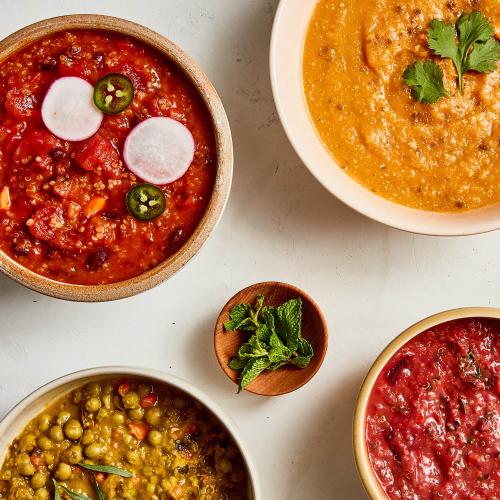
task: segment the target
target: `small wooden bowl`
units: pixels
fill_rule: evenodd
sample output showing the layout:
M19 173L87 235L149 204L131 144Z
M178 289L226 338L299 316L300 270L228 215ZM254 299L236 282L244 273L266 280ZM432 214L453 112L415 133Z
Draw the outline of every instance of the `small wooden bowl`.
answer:
M229 320L229 312L236 305L240 303L249 303L253 305L258 295L265 295L265 305L278 306L291 299L299 297L302 299L302 336L312 344L314 350L314 354L308 367L302 369L287 365L273 372L269 371L262 372L245 390L256 394L266 396L277 396L295 391L307 383L316 373L322 364L325 357L328 345L328 333L326 321L320 309L310 296L295 286L279 282L264 282L249 286L236 294L226 303L217 320L215 328L214 341L215 350L218 361L222 369L233 382L238 383L239 372L228 367L228 363L235 357L239 348L249 338L249 332L235 331L228 332L224 330L224 323Z
M52 34L63 31L80 30L97 30L120 34L137 39L157 52L176 65L188 78L200 94L210 114L215 137L217 158L215 184L206 211L190 238L177 252L153 268L136 277L120 282L102 285L75 285L56 281L35 273L17 262L4 252L0 250L0 271L16 281L36 291L54 297L74 301L97 302L120 299L141 293L165 281L187 264L200 249L214 229L221 217L229 195L233 169L233 151L230 127L223 105L215 89L205 74L191 58L169 39L143 26L123 19L101 15L87 14L76 14L47 19L25 27L0 41L0 64L17 52L29 45Z

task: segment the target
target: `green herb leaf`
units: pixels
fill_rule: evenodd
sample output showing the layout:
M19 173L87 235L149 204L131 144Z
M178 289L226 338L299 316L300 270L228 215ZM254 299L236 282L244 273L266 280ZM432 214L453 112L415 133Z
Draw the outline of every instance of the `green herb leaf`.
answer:
M271 371L274 371L289 363L288 359L284 360L283 360L273 363L271 363L267 369Z
M301 368L305 368L309 365L310 361L314 354L313 346L305 339L301 337L299 340L297 351L297 356L292 360L292 364L293 364Z
M249 339L247 343L243 344L238 351L238 358L243 359L260 357L267 356L268 352L265 345L258 338L256 334Z
M420 61L408 66L403 75L405 83L412 88L412 94L414 98L423 103L430 104L437 102L438 100L447 95L443 82L443 71L437 64L432 61Z
M463 93L463 76L465 72L473 70L484 73L494 71L497 66L496 62L500 57L500 43L493 38L495 28L481 12L474 11L470 13L463 13L459 18L454 27L439 20L433 20L428 31L428 45L439 57L452 59L458 74L458 84L460 92ZM459 34L457 46L457 31Z
M95 472L101 472L116 475L122 477L129 478L134 476L134 474L124 469L118 467L112 466L95 464L91 464L83 462L77 464L83 468Z
M97 494L97 500L106 500L106 496L102 490L94 475L94 477L93 477L95 489Z
M61 500L61 497L58 490L59 486L56 480L54 479L52 479L54 486L54 500Z
M483 73L493 72L497 66L496 62L500 57L500 43L493 38L491 38L484 43L475 43L473 46L473 50L465 61L463 71L475 71Z
M53 479L54 484L55 488L54 497L55 500L60 500L61 498L59 494L59 488L63 490L72 500L92 500L91 498L84 494L74 492L69 489L63 485L59 483Z
M301 335L302 309L302 302L300 298L290 300L277 308L275 314L276 318L276 328L277 332L283 340L284 344L293 352L297 349L299 339Z
M236 370L241 370L244 368L248 361L248 359L243 359L235 358L230 361L228 365L231 369Z
M456 41L456 34L455 27L451 24L445 23L440 20L435 19L430 23L430 27L428 30L428 44L435 54L440 56L443 58L450 58L455 62L460 59L459 50Z
M252 328L255 329L253 322L250 317L252 309L249 304L238 304L230 310L229 317L230 315L230 320L223 324L226 331L230 331L240 329Z
M240 380L240 384L239 388L238 393L242 390L246 388L256 377L270 365L269 359L265 358L255 358L257 359L252 359L248 362L243 371Z
M287 362L291 356L291 352L289 348L283 345L279 346L271 349L268 358L271 363L277 363L283 361Z

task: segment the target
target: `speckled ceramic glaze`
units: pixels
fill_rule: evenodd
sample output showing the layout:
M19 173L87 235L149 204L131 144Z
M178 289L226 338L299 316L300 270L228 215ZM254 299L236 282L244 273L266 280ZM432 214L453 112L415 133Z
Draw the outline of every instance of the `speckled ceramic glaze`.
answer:
M217 168L213 192L205 213L197 227L189 239L179 251L152 269L134 278L113 284L90 286L75 285L58 282L37 274L22 266L0 250L0 270L13 279L26 286L41 293L66 300L94 302L115 300L134 295L149 289L168 279L186 264L199 250L215 227L223 212L228 198L232 179L233 155L231 134L226 114L219 96L203 71L175 44L161 35L140 25L119 18L97 15L70 15L45 20L23 28L0 42L0 64L13 54L36 41L56 32L79 29L98 29L123 34L137 39L159 52L182 69L199 92L203 99L212 118L216 142Z

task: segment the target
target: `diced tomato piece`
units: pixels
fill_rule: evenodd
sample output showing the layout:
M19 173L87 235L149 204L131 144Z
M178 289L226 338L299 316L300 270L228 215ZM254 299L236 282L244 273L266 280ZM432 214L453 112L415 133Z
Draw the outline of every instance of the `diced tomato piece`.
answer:
M30 117L34 111L36 102L34 96L28 93L25 93L21 90L15 88L8 91L5 98L5 105L7 113L12 117L21 120Z
M102 472L95 472L94 475L95 478L98 483L100 483L104 482L107 476L107 474Z
M131 387L129 383L128 382L124 382L120 384L118 388L118 393L122 396L123 396L129 392Z
M149 425L143 422L139 422L133 421L128 424L128 426L129 432L139 440L144 440L147 435L149 431Z
M64 226L65 222L63 211L61 207L47 206L36 211L26 223L30 231L34 237L45 241L49 241L53 240L56 234L56 231Z
M158 396L154 393L150 393L142 398L140 402L141 407L145 409L148 408L152 407L156 405L158 401Z
M121 170L121 164L118 153L111 142L100 134L98 133L82 143L75 149L74 159L82 168L89 171L93 171L97 173L101 172L110 177L115 178L119 177Z
M34 157L47 155L48 153L58 145L58 139L48 131L36 129L29 132L25 133L22 140L14 152L12 158L14 162L24 162L28 161Z
M43 457L41 452L37 450L33 452L30 457L30 460L33 466L35 466L37 468L41 467L43 463Z

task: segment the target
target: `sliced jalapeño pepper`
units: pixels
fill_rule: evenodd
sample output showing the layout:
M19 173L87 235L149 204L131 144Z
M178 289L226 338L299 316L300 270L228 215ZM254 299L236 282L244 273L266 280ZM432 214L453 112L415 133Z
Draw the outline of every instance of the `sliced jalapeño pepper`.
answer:
M130 79L125 75L117 73L112 73L105 76L97 82L94 88L94 103L100 110L106 114L116 114L126 109L132 103L134 96L134 88Z
M134 217L140 220L147 221L157 218L165 211L166 205L166 198L162 190L158 187L147 183L143 183L132 188L126 195L126 203L129 213Z

